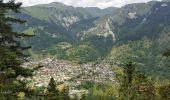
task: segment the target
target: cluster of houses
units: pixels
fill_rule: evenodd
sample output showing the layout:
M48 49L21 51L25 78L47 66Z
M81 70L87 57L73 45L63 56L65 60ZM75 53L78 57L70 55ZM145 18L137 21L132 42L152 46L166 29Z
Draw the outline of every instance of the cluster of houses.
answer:
M77 90L76 86L77 87L79 86L83 83L87 81L91 81L97 83L106 83L110 82L114 83L115 82L114 77L115 79L115 74L112 70L108 64L101 64L95 65L91 63L87 64L83 64L81 65L75 64L69 61L62 60L58 60L53 58L48 58L43 60L35 62L29 62L24 64L23 67L30 67L34 68L37 66L43 66L34 71L34 76L26 79L29 80L30 80L34 85L39 87L42 86L47 86L51 77L53 77L56 81L57 82L66 84L70 87L70 91L76 92L75 91L81 92L81 90Z

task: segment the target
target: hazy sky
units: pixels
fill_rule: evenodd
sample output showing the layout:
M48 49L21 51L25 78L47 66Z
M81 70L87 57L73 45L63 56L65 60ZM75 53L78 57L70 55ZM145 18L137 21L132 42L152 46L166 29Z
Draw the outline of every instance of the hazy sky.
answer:
M17 0L15 1L23 2L23 5L26 6L30 6L40 4L45 4L53 2L60 2L65 4L70 5L77 7L95 7L104 8L112 6L118 7L122 6L126 4L132 3L145 2L152 1L150 0Z

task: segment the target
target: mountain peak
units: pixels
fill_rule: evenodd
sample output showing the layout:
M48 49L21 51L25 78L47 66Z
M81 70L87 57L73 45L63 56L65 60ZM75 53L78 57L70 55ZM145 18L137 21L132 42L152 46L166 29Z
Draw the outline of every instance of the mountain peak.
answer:
M42 4L37 6L50 7L62 7L60 8L65 7L71 7L71 6L63 4L64 3L58 2L54 2L47 4Z
M66 5L60 2L53 2L46 5Z

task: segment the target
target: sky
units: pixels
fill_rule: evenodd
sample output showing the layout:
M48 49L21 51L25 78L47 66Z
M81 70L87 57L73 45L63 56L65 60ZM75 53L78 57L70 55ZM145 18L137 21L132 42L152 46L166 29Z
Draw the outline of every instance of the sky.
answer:
M53 2L59 2L64 3L64 4L73 6L78 7L94 7L105 8L113 6L116 7L120 7L126 4L144 2L152 1L150 0L15 0L18 2L23 2L23 6L31 6L39 4L47 4ZM161 0L156 0L159 1Z

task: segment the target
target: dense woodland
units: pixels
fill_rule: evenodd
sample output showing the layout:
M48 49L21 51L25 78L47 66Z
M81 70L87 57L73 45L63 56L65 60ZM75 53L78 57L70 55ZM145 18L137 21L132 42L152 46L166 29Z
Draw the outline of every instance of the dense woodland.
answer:
M166 38L169 37L169 23L170 25L169 19L166 19L165 25L165 26L160 28L161 31L155 30L151 30L158 26L149 21L142 26L138 27L135 31L130 31L127 35L117 34L120 36L117 42L113 42L115 41L111 35L106 36L108 37L92 35L86 36L84 35L85 39L79 42L70 40L65 40L69 37L61 36L64 41L60 39L57 41L50 39L52 43L56 45L49 47L49 44L45 45L47 38L49 38L47 33L44 40L45 44L41 43L38 47L38 42L34 44L36 36L41 32L40 28L35 31L36 27L24 31L21 29L15 29L18 24L25 26L29 21L26 16L21 19L15 16L22 13L22 9L21 7L22 3L15 3L15 0L12 0L8 2L4 2L4 0L0 0L0 100L169 100L170 98L170 62L170 49L169 40ZM115 78L116 84L109 83L104 85L99 83L91 82L87 82L82 84L80 88L84 88L88 90L88 93L85 93L80 96L76 95L74 97L70 97L69 92L70 87L66 85L61 88L57 87L63 83L56 81L53 76L49 77L50 81L47 87L29 87L26 81L17 78L21 76L26 77L32 77L34 71L39 69L38 68L42 66L33 69L22 67L22 64L29 61L31 57L31 59L38 59L47 57L48 56L53 56L57 59L68 60L77 64L92 63L96 64L103 63L109 63L113 70L116 74ZM128 22L135 26L140 19L140 18L134 23L128 21L117 28L120 33L126 33L129 26L125 26ZM84 23L93 20L95 20L95 18L89 20L84 22L82 21L79 27L75 25L71 27L78 27L75 31L81 30ZM157 18L157 12L154 12L155 16L151 16L150 19ZM154 38L153 32L159 36ZM147 12L138 11L142 14ZM33 49L30 48L33 43ZM103 14L98 13L98 16ZM42 49L46 47L49 49ZM168 11L167 16L170 14ZM29 10L32 8L26 8ZM91 35L91 32L87 33ZM165 21L161 19L162 22ZM37 32L38 30L37 34L33 34ZM145 34L150 32L150 34ZM118 21L122 19L116 20ZM116 13L117 11L113 12ZM164 14L163 12L160 13ZM39 37L43 38L42 36ZM167 40L166 42L165 37Z

